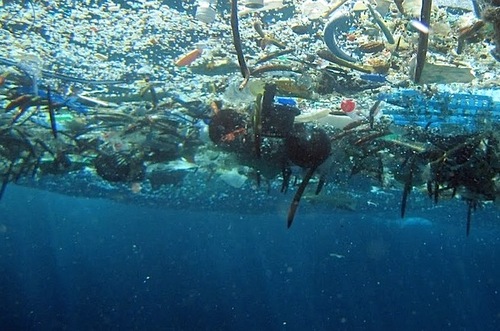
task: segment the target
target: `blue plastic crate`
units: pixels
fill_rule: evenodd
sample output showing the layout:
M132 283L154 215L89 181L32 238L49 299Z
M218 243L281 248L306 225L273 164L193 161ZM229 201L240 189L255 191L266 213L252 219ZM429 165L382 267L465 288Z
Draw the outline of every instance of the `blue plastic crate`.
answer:
M384 114L392 116L395 124L400 125L406 125L410 124L423 126L438 127L442 124L450 124L463 126L463 129L470 131L476 131L481 129L481 125L486 125L500 121L500 103L494 101L490 96L462 93L452 93L446 92L438 93L428 97L422 92L415 90L408 89L406 90L401 90L391 93L381 93L378 99L398 107L389 107L382 110Z

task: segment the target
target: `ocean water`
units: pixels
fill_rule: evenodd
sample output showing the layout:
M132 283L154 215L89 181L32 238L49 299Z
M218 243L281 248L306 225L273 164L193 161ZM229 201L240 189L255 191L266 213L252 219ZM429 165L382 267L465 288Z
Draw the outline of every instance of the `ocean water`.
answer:
M406 225L394 217L394 212L380 212L369 216L354 212L334 210L330 212L299 214L293 227L286 229L283 213L244 214L240 213L198 213L187 210L166 210L135 207L105 200L76 198L10 185L0 206L0 330L445 330L498 330L500 322L500 240L497 210L487 207L475 212L471 236L465 237L465 224L444 207L419 213L413 210Z

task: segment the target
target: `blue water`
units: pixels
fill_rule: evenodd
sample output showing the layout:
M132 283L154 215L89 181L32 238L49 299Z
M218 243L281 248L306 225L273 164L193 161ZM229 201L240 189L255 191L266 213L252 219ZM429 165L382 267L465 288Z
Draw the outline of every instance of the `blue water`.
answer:
M293 227L287 231L282 210L263 215L213 214L140 208L102 200L74 198L10 185L0 205L0 330L443 330L498 330L500 326L500 228L498 212L492 207L476 212L471 235L466 237L463 222L442 213L442 208L421 216L432 222L414 222L402 227L392 211L372 217L336 210L326 214L299 214Z

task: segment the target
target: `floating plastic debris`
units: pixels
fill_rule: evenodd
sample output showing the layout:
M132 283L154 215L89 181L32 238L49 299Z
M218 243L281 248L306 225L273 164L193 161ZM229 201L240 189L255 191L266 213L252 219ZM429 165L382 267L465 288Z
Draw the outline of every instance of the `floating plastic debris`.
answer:
M453 124L461 127L467 131L474 132L491 125L500 121L500 103L496 102L489 96L460 93L452 93L446 92L438 93L428 97L421 92L414 90L403 90L393 93L381 93L378 99L400 107L398 108L385 108L383 111L385 115L391 115L395 124L402 125L413 124L426 127L439 127L446 124Z

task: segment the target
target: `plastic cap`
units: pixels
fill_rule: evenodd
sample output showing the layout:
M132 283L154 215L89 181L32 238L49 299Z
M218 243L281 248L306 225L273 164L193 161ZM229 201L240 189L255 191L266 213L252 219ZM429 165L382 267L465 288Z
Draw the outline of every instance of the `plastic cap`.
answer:
M356 107L356 104L354 100L350 99L345 99L341 101L341 105L340 106L342 111L347 114L353 112Z

